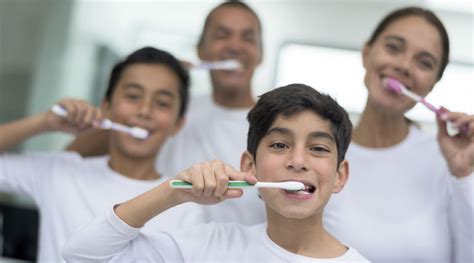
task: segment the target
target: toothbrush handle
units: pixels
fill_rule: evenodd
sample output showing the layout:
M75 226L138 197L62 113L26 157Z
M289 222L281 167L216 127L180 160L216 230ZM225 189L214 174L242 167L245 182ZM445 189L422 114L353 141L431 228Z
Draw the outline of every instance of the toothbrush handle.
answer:
M171 188L178 189L190 189L192 188L192 184L191 183L180 180L171 180L170 183ZM249 187L254 186L254 185L247 183L249 182L243 181L229 181L228 184L228 188L232 188L235 189Z
M62 117L66 117L68 113L66 109L62 106L58 104L56 104L51 107L51 111L55 114Z

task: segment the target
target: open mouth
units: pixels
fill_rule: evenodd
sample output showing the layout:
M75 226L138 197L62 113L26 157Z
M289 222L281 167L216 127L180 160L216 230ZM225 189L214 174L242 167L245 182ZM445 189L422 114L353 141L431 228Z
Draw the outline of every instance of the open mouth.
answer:
M303 182L305 187L304 189L298 190L283 190L287 193L291 194L304 195L308 195L312 194L316 191L316 187L310 184L306 183Z
M398 79L394 77L389 76L382 74L380 75L380 79L382 83L383 86L384 80L385 79L391 79L395 80L400 83L406 88L409 90L411 90L411 87L407 85ZM384 88L386 88L385 86Z

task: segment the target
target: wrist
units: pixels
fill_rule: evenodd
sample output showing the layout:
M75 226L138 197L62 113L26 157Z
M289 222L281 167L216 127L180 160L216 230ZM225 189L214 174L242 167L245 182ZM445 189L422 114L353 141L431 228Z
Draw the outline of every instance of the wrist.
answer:
M189 194L186 190L180 189L175 189L171 188L170 183L172 180L171 178L162 184L162 186L165 187L167 192L168 192L170 203L171 206L175 206L183 203L190 202Z

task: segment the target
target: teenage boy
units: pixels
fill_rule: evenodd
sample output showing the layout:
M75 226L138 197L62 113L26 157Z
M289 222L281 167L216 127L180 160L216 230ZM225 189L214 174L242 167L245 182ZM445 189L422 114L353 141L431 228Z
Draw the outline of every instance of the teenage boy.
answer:
M275 262L326 261L367 262L356 250L340 243L324 229L322 221L323 210L332 193L341 191L348 178L348 163L345 159L345 153L350 142L352 125L345 110L327 95L322 95L312 88L301 84L293 84L265 93L248 115L249 127L246 151L241 156L241 173L217 160L198 164L178 174L177 179L192 183L192 190L179 190L171 188L168 181L133 199L108 210L106 215L98 218L72 237L63 251L65 258L72 261L100 260L137 261L148 260L154 262L179 261L216 262L251 262L256 261ZM160 218L163 211L172 210L174 206L188 202L203 204L214 204L227 199L241 197L242 190L226 188L229 180L244 180L254 184L258 180L268 182L300 181L306 186L303 190L289 191L278 189L258 189L266 206L267 222L259 225L249 226L234 223L220 224L215 222L190 228L172 229L162 228L162 232L148 234L140 233L140 228L153 217Z
M136 51L114 67L111 74L108 89L100 110L82 101L66 99L57 102L68 111L67 117L60 117L49 111L6 124L0 125L0 152L40 133L53 131L78 132L89 128L104 117L116 122L145 129L150 133L146 140L136 139L127 134L114 131L110 132L109 155L95 158L83 158L78 154L70 152L34 154L0 154L0 191L29 195L35 202L40 212L40 235L38 261L43 262L63 262L60 251L71 232L101 213L105 207L128 199L150 189L164 181L159 172L155 170L155 159L164 141L180 129L187 103L189 79L188 74L174 57L166 52L147 47ZM178 225L200 222L199 211L195 211L185 217L174 214L164 217L161 221L151 224Z

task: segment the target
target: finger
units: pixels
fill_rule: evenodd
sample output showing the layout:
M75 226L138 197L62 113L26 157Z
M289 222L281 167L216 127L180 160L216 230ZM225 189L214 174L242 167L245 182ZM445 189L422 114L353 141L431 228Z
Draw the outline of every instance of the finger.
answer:
M245 177L245 181L246 181L251 184L256 184L258 181L256 177L253 173L246 173L247 175Z
M197 196L201 196L203 192L204 188L204 180L202 172L202 168L201 168L200 164L194 164L190 169L191 175L190 180L191 178L192 188L192 193Z
M224 197L224 198L229 199L241 197L243 194L243 190L241 189L229 189L225 192Z
M213 195L216 188L216 177L215 179L213 168L209 162L206 162L202 164L202 170L204 181L204 186L203 195L207 197L209 197Z
M448 110L442 107L441 109L440 107L440 112L437 116L436 120L438 129L438 138L450 136L448 134L446 123L446 122L448 119L448 114L449 114Z
M468 132L470 127L469 127L471 122L474 122L474 117L466 114L464 114L457 116L452 122L453 126L463 133L467 133Z
M81 128L89 128L93 126L93 122L94 122L98 113L98 109L94 107L90 107L87 111L83 121L83 123L81 126Z
M74 118L74 123L75 123L77 127L82 127L84 124L84 119L85 119L90 107L89 104L88 104L83 101L78 100L77 102L76 100L77 112L75 120Z
M220 161L219 160L215 160L210 163L213 167L214 172L216 179L216 189L214 193L217 197L221 197L224 196L224 195L227 190L229 178L224 168L224 164Z
M226 164L225 166L224 164L224 168L227 175L230 180L237 180L241 181L245 180L245 175L246 177L247 173L241 172L235 169L231 166Z

